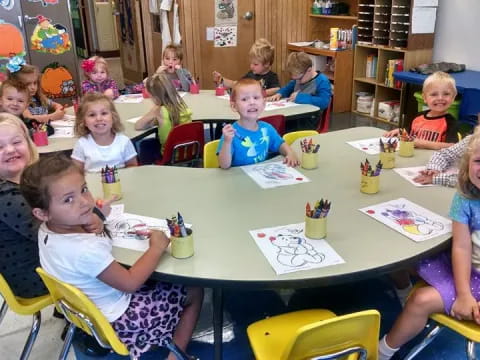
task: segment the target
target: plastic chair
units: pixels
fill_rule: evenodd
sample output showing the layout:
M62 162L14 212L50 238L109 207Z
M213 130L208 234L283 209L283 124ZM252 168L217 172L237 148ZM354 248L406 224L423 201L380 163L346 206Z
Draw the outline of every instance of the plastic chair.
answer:
M203 154L203 167L206 168L219 168L219 164L217 154L216 155L218 144L219 144L219 140L214 140L209 142L204 145Z
M29 356L39 331L41 323L41 314L40 310L52 304L53 303L49 295L47 295L31 298L16 297L4 277L0 273L0 293L4 300L0 309L0 324L7 313L8 307L17 314L22 315L33 315L33 320L30 332L20 357L21 360L26 360Z
M380 321L380 313L375 310L370 310L339 316L328 310L317 309L299 311L271 317L254 323L247 328L247 332L256 360L300 360L313 358L321 360L343 358L348 355L347 359L376 360L378 357L378 344Z
M318 135L318 132L315 130L302 130L298 131L290 132L288 133L283 135L283 138L288 145L290 145L296 140L300 138Z
M285 134L286 130L285 120L285 116L281 114L276 114L278 115L272 115L260 118L259 117L259 121L263 121L270 124L271 125L276 129L280 136L282 136Z
M51 298L55 304L61 311L70 323L60 355L58 360L66 360L73 338L74 332L77 327L94 337L102 347L111 349L121 355L130 356L129 352L125 345L120 341L111 325L101 312L89 298L81 291L75 287L59 280L46 272L41 268L36 269L49 291ZM171 343L166 346L170 351L174 353L179 360L186 360L191 359L186 355L173 343Z
M160 165L189 164L188 165L193 166L200 158L204 145L204 128L202 122L190 122L173 127L166 140L163 154L160 160L155 161L155 164Z
M333 109L333 94L330 101L326 109L324 109L320 117L320 120L317 129L316 129L318 133L323 133L328 132L329 128L330 121L332 109Z

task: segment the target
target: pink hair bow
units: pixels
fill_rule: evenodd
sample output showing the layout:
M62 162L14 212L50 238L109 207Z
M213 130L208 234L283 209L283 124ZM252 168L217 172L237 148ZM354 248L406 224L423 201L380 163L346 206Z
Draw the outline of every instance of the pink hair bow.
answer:
M92 72L95 66L95 61L93 60L89 60L87 59L82 61L81 68L87 73L88 73Z

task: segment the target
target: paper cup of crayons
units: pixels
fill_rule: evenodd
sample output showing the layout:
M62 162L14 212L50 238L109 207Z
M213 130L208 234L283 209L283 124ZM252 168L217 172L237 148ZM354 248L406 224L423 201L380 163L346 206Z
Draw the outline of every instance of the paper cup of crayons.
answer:
M395 167L395 153L397 145L397 139L393 138L391 138L387 140L389 141L383 142L381 138L380 141L380 160L383 165L383 168L387 169L391 169Z
M405 129L401 129L399 135L400 140L399 143L399 155L403 157L413 157L414 155L414 136L409 135Z
M383 162L379 161L374 170L368 160L366 158L365 163L361 163L361 179L360 192L367 194L373 194L378 193L379 189L379 179L382 167L382 163Z
M198 83L191 83L189 89L191 94L199 94L200 87Z
M194 252L193 237L192 230L186 227L184 223L183 218L178 211L177 217L167 218L167 224L169 228L171 235L171 255L176 258L180 259L184 259L193 256Z
M103 191L105 199L108 199L115 195L119 200L122 196L122 193L120 181L116 167L110 167L106 166L105 168L102 168L101 173Z
M32 135L34 144L39 147L42 146L47 146L48 144L48 134L46 130L45 131L41 130L35 130Z
M322 199L316 202L312 208L307 201L306 207L305 226L305 236L312 239L321 239L326 237L327 233L327 216L330 210L331 204L332 203Z
M311 138L309 139L302 139L301 144L302 155L301 164L302 168L309 170L314 169L318 167L318 153L320 146L319 144L315 144Z

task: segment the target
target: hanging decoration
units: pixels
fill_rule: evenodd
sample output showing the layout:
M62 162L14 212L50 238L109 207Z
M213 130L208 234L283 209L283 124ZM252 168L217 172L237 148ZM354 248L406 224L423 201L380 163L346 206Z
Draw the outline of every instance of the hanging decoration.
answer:
M237 46L237 26L218 26L214 28L214 47L233 47Z
M180 45L181 41L181 34L179 26L180 26L179 17L179 12L178 14L179 6L176 0L174 4L173 17L173 43L177 45Z
M161 10L161 23L162 49L162 53L164 52L163 51L167 45L171 44L172 40L168 20L167 11L163 10Z
M6 10L11 10L14 6L14 0L0 0L0 5Z
M237 17L237 0L215 0L215 7L214 11L215 15L215 26L228 25L237 25L238 22Z
M46 7L48 5L57 5L59 1L60 0L28 0L28 1L33 3L37 2L41 2L43 7Z
M42 74L40 80L40 87L47 97L52 98L63 98L75 96L76 92L76 89L72 74L65 65L61 65L57 62L53 62L45 67L42 71Z
M38 15L36 16L38 23L34 29L31 38L31 49L36 51L58 55L70 50L71 48L71 43L69 35L65 26L60 24L52 24L52 20L42 15Z
M2 39L0 42L0 58L8 58L19 55L21 56L25 56L25 49L23 37L21 32L15 25L8 23L1 19L0 20L0 39Z

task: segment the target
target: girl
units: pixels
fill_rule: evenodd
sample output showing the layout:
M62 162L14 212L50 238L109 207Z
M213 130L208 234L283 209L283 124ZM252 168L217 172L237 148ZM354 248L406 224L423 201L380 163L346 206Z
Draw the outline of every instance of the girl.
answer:
M146 79L146 89L150 94L155 106L146 114L135 123L135 130L142 130L155 125L158 125L158 135L161 146L161 153L163 154L165 143L169 133L174 126L185 123L191 122L192 113L185 103L174 88L168 78L165 74L156 74Z
M97 93L86 94L80 105L76 117L74 129L76 135L81 136L75 145L72 153L72 157L77 164L83 169L94 172L99 171L106 165L120 167L124 167L137 166L137 154L132 143L129 138L120 132L123 128L118 114L111 99L105 95Z
M231 97L230 103L233 110L239 113L240 119L232 125L225 125L222 130L223 134L220 140L217 151L220 165L222 168L226 169L232 166L239 166L257 163L266 160L269 152L279 152L285 156L285 163L289 166L298 166L299 162L295 154L288 144L284 141L273 127L269 124L258 120L265 107L265 101L262 88L259 82L253 79L245 78L240 80L234 85Z
M108 67L106 60L102 57L94 56L89 59L83 61L81 66L84 71L85 79L82 83L82 93L84 94L94 92L102 93L112 99L116 99L119 95L118 87L114 79L109 78Z
M44 95L39 83L40 81L40 73L37 67L32 65L27 64L20 67L20 70L13 72L9 72L9 78L23 83L28 88L30 99L30 104L23 114L24 118L36 120L38 122L47 123L51 120L58 120L63 118L64 114L63 106L49 99Z
M159 282L150 287L142 286L155 270L170 240L162 231L151 231L149 249L128 269L116 262L112 255L112 241L106 236L87 234L82 227L94 207L94 200L86 185L83 171L69 159L62 155L44 156L35 164L26 169L21 180L21 190L33 210L34 215L43 222L39 229L38 242L41 266L49 273L58 278L77 287L91 299L111 324L120 339L127 347L134 358L138 357L153 345L162 345L173 340L184 351L194 329L202 303L203 293L201 289L186 289L181 285ZM168 359L174 359L174 355L170 354Z
M480 133L476 132L472 137L461 162L458 182L459 190L454 196L450 211L450 215L453 221L453 238L451 256L446 253L421 261L418 270L419 275L430 285L416 290L409 298L405 308L395 323L392 329L380 342L379 351L381 360L389 360L399 348L423 330L429 317L432 313L443 312L460 320L472 320L480 325L480 313L478 301L480 300L480 246L478 238L480 229L480 222L478 215L480 208Z

